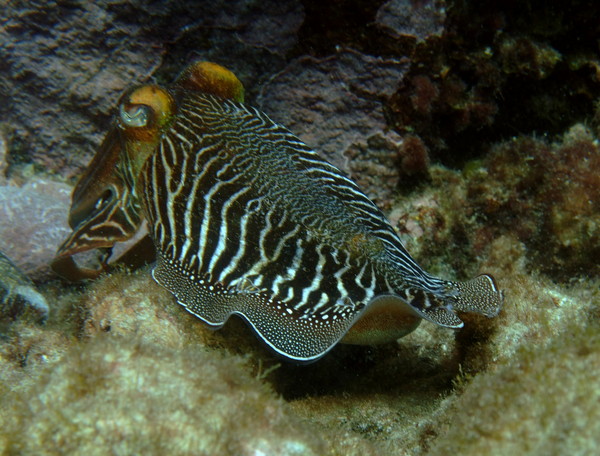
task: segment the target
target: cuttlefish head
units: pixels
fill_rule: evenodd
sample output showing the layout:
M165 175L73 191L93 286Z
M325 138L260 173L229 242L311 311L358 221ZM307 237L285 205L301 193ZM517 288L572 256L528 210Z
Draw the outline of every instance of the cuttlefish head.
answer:
M73 192L69 218L69 223L73 231L57 252L51 266L58 274L70 280L78 280L96 277L106 269L112 247L117 243L131 239L140 228L142 217L138 194L140 172L144 163L154 150L176 109L173 99L168 91L153 84L131 88L120 98L117 117L95 156L78 181ZM102 255L99 268L80 267L73 259L73 255L99 248Z
M242 102L244 97L244 87L233 73L220 65L209 62L200 61L192 64L184 70L168 90L155 85L146 85L134 87L125 92L120 99L114 123L93 159L80 178L73 192L69 220L73 232L59 249L51 267L60 275L70 280L94 278L108 268L108 261L114 244L130 240L139 231L142 221L142 212L139 195L144 191L141 173L144 164L154 151L177 112L177 100L190 94L200 92ZM74 255L96 249L101 252L100 266L93 268L79 266L73 259ZM148 248L149 242L139 242L144 249Z

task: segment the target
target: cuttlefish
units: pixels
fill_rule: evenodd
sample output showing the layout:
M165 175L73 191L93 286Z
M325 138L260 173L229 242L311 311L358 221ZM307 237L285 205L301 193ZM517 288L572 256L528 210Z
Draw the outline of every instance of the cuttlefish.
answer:
M484 274L465 282L444 280L426 273L409 254L383 214L356 184L290 132L263 113L243 103L244 87L232 72L214 63L200 62L189 66L172 85L166 88L151 84L133 87L121 96L113 125L91 163L75 187L69 219L73 232L59 250L52 266L69 279L93 278L107 268L111 247L132 238L145 220L157 259L151 275L174 296L177 302L212 328L220 328L232 314L243 318L266 344L283 357L299 362L315 361L338 343L375 344L395 340L413 331L423 319L451 329L464 326L456 311L496 316L502 304L502 295L491 276ZM104 253L99 269L78 267L74 254L97 248Z

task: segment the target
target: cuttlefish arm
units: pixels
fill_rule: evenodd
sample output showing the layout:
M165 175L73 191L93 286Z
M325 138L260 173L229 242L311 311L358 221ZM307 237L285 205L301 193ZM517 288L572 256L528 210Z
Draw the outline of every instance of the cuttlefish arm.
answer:
M140 229L142 218L136 186L137 174L146 158L154 149L160 130L167 122L173 111L174 104L168 92L155 86L144 86L127 91L120 100L117 120L74 189L69 217L69 223L73 230L71 234L59 249L51 265L54 271L68 280L94 279L109 269L108 260L114 245L132 239ZM74 255L97 249L102 252L99 268L81 267L74 259ZM128 255L129 259L145 261L154 255L153 249L148 249L149 240L143 240L133 245L134 252Z
M113 218L124 219L119 197L121 181L114 171L120 158L122 147L119 128L115 125L106 136L96 155L79 180L73 192L68 224L74 230L61 246L51 264L52 269L61 276L73 281L96 278L107 269L107 261L112 247L115 243L128 239L137 228L138 221L134 220L123 229L111 223ZM73 255L95 249L104 249L99 268L90 268L77 265Z

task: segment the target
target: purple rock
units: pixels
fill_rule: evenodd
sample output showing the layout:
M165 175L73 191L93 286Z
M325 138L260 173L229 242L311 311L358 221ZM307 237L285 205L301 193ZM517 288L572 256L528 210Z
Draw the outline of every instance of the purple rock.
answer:
M428 37L432 35L442 35L444 28L444 22L446 17L445 10L441 2L427 1L401 0L390 0L380 7L376 16L376 24L394 36L408 35L416 38L417 42L423 41Z
M10 257L15 264L26 274L34 279L42 279L50 274L49 264L59 246L70 232L67 222L67 216L70 203L71 188L65 184L41 180L18 187L5 185L0 187L0 250Z

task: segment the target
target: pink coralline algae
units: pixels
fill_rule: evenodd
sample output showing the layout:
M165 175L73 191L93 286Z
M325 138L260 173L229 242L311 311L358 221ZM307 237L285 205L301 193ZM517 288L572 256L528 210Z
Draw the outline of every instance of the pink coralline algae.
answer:
M10 257L13 262L27 274L34 279L44 277L49 273L49 263L53 256L55 251L69 231L67 220L68 203L71 190L68 186L50 181L39 180L20 187L5 185L0 187L0 250Z

